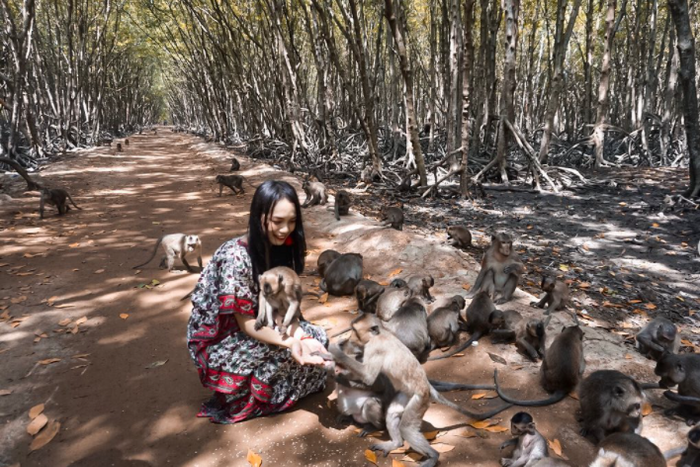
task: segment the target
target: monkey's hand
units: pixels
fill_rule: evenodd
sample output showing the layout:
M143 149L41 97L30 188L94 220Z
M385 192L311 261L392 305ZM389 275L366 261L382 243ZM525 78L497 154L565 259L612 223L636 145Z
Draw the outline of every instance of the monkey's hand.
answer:
M504 458L501 459L501 464L503 467L507 467L512 465L513 461L512 459Z

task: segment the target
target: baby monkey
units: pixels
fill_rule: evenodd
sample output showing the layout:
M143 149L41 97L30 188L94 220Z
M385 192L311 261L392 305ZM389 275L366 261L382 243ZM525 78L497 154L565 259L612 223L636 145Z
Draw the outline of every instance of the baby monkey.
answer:
M179 258L190 273L195 272L186 260L186 254L196 252L199 267L202 268L202 263L201 252L202 246L200 238L196 235L188 235L181 233L163 235L159 238L151 255L147 261L139 265L133 267L133 269L139 268L149 263L156 255L159 245L162 244L165 255L162 259L159 267L163 268L167 266L168 271L172 272L174 265L175 257Z
M382 221L382 225L386 226L390 226L397 230L403 230L404 216L402 209L398 207L388 207L384 206L380 212L380 216Z
M458 225L456 226L451 226L447 228L447 232L448 238L453 240L453 244L459 248L466 248L472 246L472 236L470 232L467 227Z
M302 188L306 195L306 200L302 205L302 209L316 205L325 205L327 202L327 194L325 185L320 182L313 182L307 179L302 183Z
M117 143L116 150L116 152L123 152L122 144L121 143Z
M289 326L294 318L300 316L300 306L302 298L302 288L300 279L293 269L281 266L269 270L259 276L259 285L260 293L258 314L254 328L258 330L265 326L274 327L275 323L274 313L285 311L282 322L279 326L279 334L285 334Z
M531 302L531 305L540 308L548 307L544 314L548 315L555 311L562 310L568 305L569 299L569 290L566 284L551 277L543 276L541 287L546 294L539 302Z
M44 187L40 187L41 192L40 203L40 218L44 219L44 203L46 203L55 206L58 210L59 215L66 214L70 207L67 201L68 199L76 209L82 210L73 200L69 193L65 189L55 188L51 189Z
M656 361L660 360L664 352L677 353L680 345L680 336L678 335L676 326L669 320L663 317L657 317L644 327L636 336L636 345L640 353Z
M233 158L232 159L232 164L231 162L230 172L232 172L240 170L240 163L235 157Z
M343 190L337 191L335 196L334 211L335 217L338 222L341 215L348 215L352 200L350 195L347 191Z
M501 465L505 467L521 467L534 465L538 460L546 458L549 456L546 439L537 431L533 418L528 412L517 412L511 419L511 433L515 437L503 443L499 448L502 450L509 446L514 445L516 446L511 458L501 458Z
M125 146L129 146L129 139L127 139L129 138L125 139L124 144Z

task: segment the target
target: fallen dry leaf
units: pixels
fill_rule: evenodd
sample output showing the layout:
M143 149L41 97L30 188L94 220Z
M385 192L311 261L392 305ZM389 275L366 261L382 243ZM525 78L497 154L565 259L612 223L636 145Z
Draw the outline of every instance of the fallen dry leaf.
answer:
M547 441L550 449L554 452L557 456L562 457L562 450L561 445L558 439L550 440L548 439Z
M426 439L430 441L436 439L437 436L439 432L438 430L433 430L435 431L424 432L423 434Z
M39 435L35 437L30 446L30 452L37 450L41 448L50 442L56 435L60 429L60 422L56 421L51 421L47 428L42 431Z
M422 459L422 455L416 452L410 452L405 456L401 459L402 461L413 462L418 462Z
M323 293L325 294L321 295L319 299L318 298L319 303L324 304L327 302L329 294L327 293Z
M370 449L366 449L364 453L366 459L370 462L376 465L377 465L377 460L376 453Z
M468 424L471 426L477 429L483 429L490 426L495 424L497 422L495 422L491 420L483 420L481 421L475 421Z
M494 433L500 433L505 432L511 430L509 429L511 428L500 425L493 425L495 426L490 426L483 429L487 431Z
M469 290L470 290L472 286L469 284L466 283L462 285L462 287L463 289L468 291Z
M40 414L42 413L45 407L44 403L36 405L29 410L29 418L33 420L35 418Z
M393 277L401 273L403 270L402 268L398 268L392 271L388 274L388 277Z
M262 460L261 456L249 449L247 455L247 460L250 466L255 467L259 467L261 466L263 461Z
M129 314L125 313L121 313L119 316L121 319L126 320L129 316Z
M653 408L651 404L648 402L644 402L643 406L642 407L642 415L645 416L646 416L652 413L653 412Z
M505 359L498 355L488 352L487 352L492 361L505 365L507 365L507 361Z
M6 396L12 394L12 390L5 389L1 389L3 390L0 390L0 396Z
M443 443L435 443L430 446L440 453L443 453L451 451L455 449L455 446L449 444Z
M34 437L48 422L48 419L46 415L42 413L31 421L28 425L26 429L27 433Z
M486 393L476 393L478 394L473 394L471 398L473 400L479 400L485 397L486 395Z
M27 296L21 296L19 297L13 298L9 301L11 301L11 303L16 304L23 302L27 300Z
M61 326L66 326L72 322L72 320L67 318L57 323Z
M653 310L657 308L658 307L654 304L652 303L647 303L646 305L645 303L645 308L650 309L648 310Z
M47 365L52 364L58 362L62 361L61 360L60 358L49 358L47 359L41 360L37 362L38 364L43 365Z
M164 360L158 361L153 362L145 367L145 369L151 369L156 368L162 366L167 363L168 359Z
M74 243L69 245L70 248L76 248L80 246L80 243Z
M406 467L404 463L398 460L394 459L392 459L392 467Z
M100 274L105 272L105 269L99 269L95 271L94 270L94 274Z
M52 296L47 300L47 304L50 306L53 306L54 302L60 297L56 296Z

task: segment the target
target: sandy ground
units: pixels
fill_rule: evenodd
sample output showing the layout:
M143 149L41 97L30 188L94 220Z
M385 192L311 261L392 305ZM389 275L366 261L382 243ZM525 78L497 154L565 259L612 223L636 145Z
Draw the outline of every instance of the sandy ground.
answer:
M218 196L213 176L228 171L230 152L190 136L161 130L158 135L134 136L123 154L107 147L65 156L40 174L47 183L67 187L82 209L59 218L51 207L45 220L39 220L37 194L23 194L24 181L6 176L2 179L8 193L18 199L19 214L0 217L0 466L246 466L249 449L261 455L264 466L370 466L363 453L372 440L357 437L355 429L337 423L329 385L325 392L307 398L290 412L229 426L216 425L194 416L210 392L202 388L186 349L185 330L191 304L178 300L193 288L198 275L160 270L156 259L137 273L130 268L149 256L156 239L164 233L197 233L204 241L205 263L221 242L244 233L252 189L242 196ZM337 222L325 207L306 209L304 222L310 242L305 283L312 290L319 279L313 275L317 254L328 248L363 254L366 274L381 282L401 267L397 277L425 270L435 276L437 304L474 282L478 266L472 257L446 244L444 234L419 235L409 227L402 232L380 228L376 220L354 214ZM514 346L494 345L485 339L463 356L425 364L430 378L475 383L490 383L494 368L499 368L503 384L514 393L532 398L543 395L536 378L539 367L516 353ZM499 446L509 434L466 428L468 420L447 408L432 406L425 416L425 431L438 430L437 442L444 444L439 466L498 466ZM604 323L585 321L587 373L602 368L616 368L644 381L653 381L653 363L639 356L620 336L608 331ZM555 406L530 410L541 432L550 440L558 440L571 465L584 466L593 458L596 449L579 435L575 417L578 401L570 397ZM685 443L686 424L663 417L662 406L668 406L657 393L649 395L655 410L645 418L643 434L665 450ZM345 327L355 306L354 298L330 298L325 305L308 299L303 306L305 317L334 331ZM46 446L30 453L31 436L26 432L30 408L42 403L50 424L61 423L56 436ZM300 180L287 173L256 164L237 154L243 164L241 173L257 185L265 179L282 178L300 188ZM449 398L478 411L500 404L498 400L467 392L447 394ZM534 297L518 291L515 301L503 306L531 316L537 312L527 305ZM560 312L549 325L550 338L571 319ZM504 427L517 409L511 408L492 421ZM405 458L401 453L377 460L380 467ZM505 358L506 364L495 362L488 353Z

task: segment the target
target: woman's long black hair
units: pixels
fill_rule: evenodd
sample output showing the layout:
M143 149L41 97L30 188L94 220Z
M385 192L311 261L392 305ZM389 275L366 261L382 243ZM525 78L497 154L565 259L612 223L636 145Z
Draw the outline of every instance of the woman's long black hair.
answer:
M248 230L248 249L253 268L253 278L256 288L258 283L258 275L276 266L288 266L300 274L304 271L304 260L306 252L306 243L302 220L301 208L296 191L289 183L277 180L268 180L261 184L256 190L251 203ZM270 244L264 223L266 217L271 215L277 203L282 199L286 199L294 204L296 213L296 222L295 229L291 232L285 245L275 246Z

